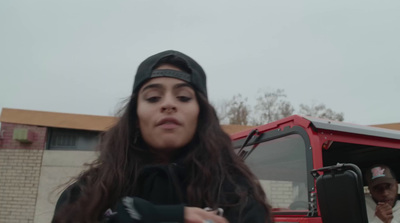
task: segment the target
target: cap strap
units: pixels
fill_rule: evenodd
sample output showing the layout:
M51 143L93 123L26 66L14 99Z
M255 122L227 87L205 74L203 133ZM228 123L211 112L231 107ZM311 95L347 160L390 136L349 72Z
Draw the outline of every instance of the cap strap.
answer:
M160 77L171 77L183 80L187 82L191 83L191 75L187 73L181 71L165 69L161 69L163 70L154 70L151 75L151 78Z

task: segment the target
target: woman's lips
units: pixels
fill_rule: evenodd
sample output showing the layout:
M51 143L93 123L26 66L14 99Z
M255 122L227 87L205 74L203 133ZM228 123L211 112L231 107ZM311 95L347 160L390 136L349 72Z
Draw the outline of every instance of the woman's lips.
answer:
M179 126L180 125L178 125L174 123L163 123L165 124L161 124L160 127L164 129L173 129Z
M181 124L177 119L168 117L169 118L164 118L162 119L158 122L157 122L156 126L158 126L164 129L173 129L181 125Z

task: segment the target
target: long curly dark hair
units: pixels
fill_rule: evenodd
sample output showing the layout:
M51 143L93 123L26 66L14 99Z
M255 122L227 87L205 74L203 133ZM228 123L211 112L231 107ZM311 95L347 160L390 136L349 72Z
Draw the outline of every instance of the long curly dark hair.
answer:
M138 127L137 108L137 94L133 93L122 112L118 122L106 132L102 133L98 149L100 153L99 158L89 165L89 169L83 172L75 179L79 187L79 195L74 201L63 206L54 215L53 222L98 222L102 216L104 212L124 196L131 195L139 173L143 167L154 162L154 154L146 148L146 144L141 139ZM222 184L234 185L235 189L228 192L230 197L233 195L238 203L243 203L248 196L252 196L255 200L263 205L270 220L270 207L266 201L266 196L258 181L240 157L234 153L230 137L222 129L215 111L205 96L196 91L196 95L200 110L196 132L192 140L190 149L185 152L182 162L187 170L187 180L186 197L188 206L201 207L207 206L212 207L222 207L236 204L229 204L231 199L224 196L224 188ZM182 64L170 60L168 63L175 65L185 70Z

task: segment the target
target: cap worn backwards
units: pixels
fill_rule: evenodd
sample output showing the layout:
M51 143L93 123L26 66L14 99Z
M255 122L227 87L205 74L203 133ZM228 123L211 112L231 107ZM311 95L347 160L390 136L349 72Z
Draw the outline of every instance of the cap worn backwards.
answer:
M200 65L194 60L188 56L180 52L171 50L161 52L149 57L140 64L137 71L134 82L133 89L133 93L137 92L143 84L152 78L161 77L170 77L180 79L185 81L191 84L196 90L200 92L207 98L206 76L204 71ZM162 59L170 56L174 56L180 58L185 64L189 69L190 73L184 71L180 71L167 69L155 70L156 67Z
M388 166L384 165L374 165L367 170L366 175L366 179L369 187L373 187L379 184L386 183L392 183L396 182L396 178L394 173L393 172Z

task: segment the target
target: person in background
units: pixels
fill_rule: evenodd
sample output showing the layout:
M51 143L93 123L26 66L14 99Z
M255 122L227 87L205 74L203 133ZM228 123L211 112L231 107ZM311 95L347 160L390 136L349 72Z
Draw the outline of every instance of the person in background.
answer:
M134 81L132 94L117 123L102 135L98 148L100 152L98 159L93 162L86 171L82 172L62 194L57 202L52 223L69 222L130 222L144 222L148 223L163 222L208 223L244 222L255 223L273 222L269 203L258 181L241 159L234 153L230 137L222 129L214 109L210 104L207 97L206 76L200 65L190 57L178 51L169 50L154 55L143 61L138 68Z
M389 167L385 165L380 164L369 167L365 174L366 178L370 195L366 195L366 207L367 211L368 219L370 223L378 223L382 222L387 223L400 223L400 204L398 201L398 183L395 174Z

